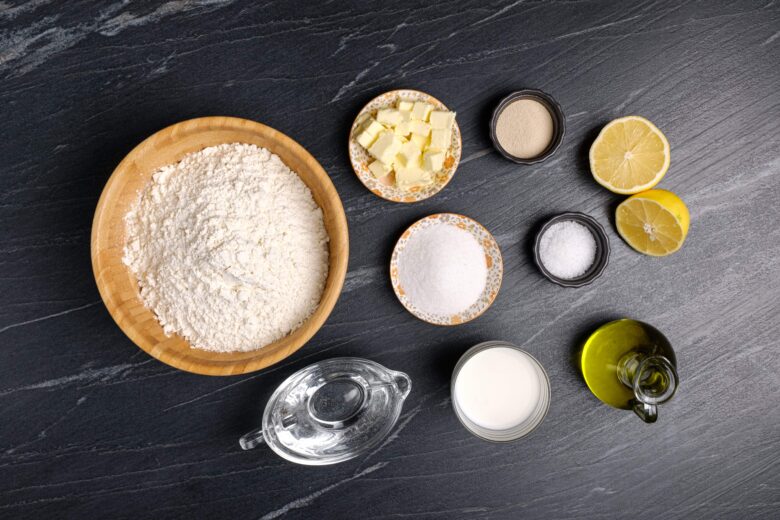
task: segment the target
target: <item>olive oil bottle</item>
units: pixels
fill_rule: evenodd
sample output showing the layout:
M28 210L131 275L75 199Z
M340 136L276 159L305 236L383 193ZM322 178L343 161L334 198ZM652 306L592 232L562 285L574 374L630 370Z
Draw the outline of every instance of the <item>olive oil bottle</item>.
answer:
M633 409L645 422L654 422L657 415L656 405L670 400L677 387L676 358L670 343L662 333L646 323L629 319L621 319L603 325L590 335L583 345L581 356L581 370L586 383L595 396L608 405L622 409Z

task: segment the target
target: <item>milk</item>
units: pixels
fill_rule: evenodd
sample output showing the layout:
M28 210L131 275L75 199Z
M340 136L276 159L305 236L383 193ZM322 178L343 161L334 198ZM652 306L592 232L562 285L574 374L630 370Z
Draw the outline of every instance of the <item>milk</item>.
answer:
M462 413L475 424L483 428L494 430L505 430L523 423L536 409L540 399L542 383L535 364L530 356L519 350L507 347L492 347L478 352L466 361L458 373L454 384L453 397Z

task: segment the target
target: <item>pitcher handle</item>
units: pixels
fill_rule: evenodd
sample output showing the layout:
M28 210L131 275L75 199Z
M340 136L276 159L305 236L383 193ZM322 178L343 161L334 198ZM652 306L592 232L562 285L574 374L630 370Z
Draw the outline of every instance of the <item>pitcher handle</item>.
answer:
M409 394L411 390L411 379L405 372L394 371L392 373L392 377L400 394L402 399L406 399Z
M239 444L243 450L251 450L265 442L262 428L258 428L246 434L239 439Z
M657 405L645 403L637 400L631 400L632 409L636 415L641 418L644 422L648 423L652 423L656 422L658 415L658 409Z

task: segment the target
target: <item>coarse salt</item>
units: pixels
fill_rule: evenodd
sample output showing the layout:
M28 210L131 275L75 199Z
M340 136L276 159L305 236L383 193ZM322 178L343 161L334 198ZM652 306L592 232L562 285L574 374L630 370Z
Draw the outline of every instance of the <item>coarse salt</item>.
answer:
M580 223L572 221L563 221L551 225L542 236L539 250L541 262L549 273L559 278L567 280L577 278L585 274L595 261L597 247L596 241L589 229Z
M469 232L450 224L442 223L423 228L411 235L399 258L399 283L410 302L423 312L439 316L450 316L464 311L479 300L486 286L488 270L484 250L475 237Z

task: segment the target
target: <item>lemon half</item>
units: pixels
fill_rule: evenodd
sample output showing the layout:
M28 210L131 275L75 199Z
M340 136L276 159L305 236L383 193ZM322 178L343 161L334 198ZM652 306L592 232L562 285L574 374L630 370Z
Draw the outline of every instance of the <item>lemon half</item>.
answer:
M619 234L631 247L642 253L653 256L666 256L679 250L683 244L688 233L690 218L688 209L684 202L675 194L667 190L655 189L631 196L619 205L616 211L616 225Z
M621 194L634 194L653 188L663 177L670 166L670 146L664 134L651 122L641 116L628 116L611 121L600 132L590 149L589 157L591 172L598 183L613 192Z

